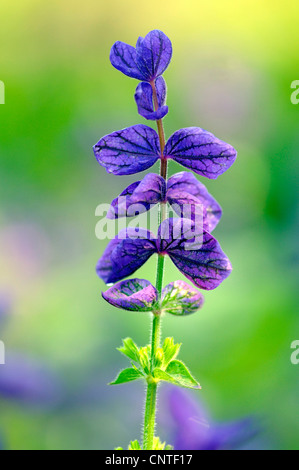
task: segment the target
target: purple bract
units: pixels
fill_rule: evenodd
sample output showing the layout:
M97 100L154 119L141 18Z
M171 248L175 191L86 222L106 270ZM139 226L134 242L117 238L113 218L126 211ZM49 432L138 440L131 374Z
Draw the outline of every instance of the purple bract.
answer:
M116 175L128 175L137 173L145 170L151 167L160 157L160 148L158 134L151 128L144 125L136 125L113 133L103 137L94 147L94 153L99 163L105 168L107 172Z
M135 182L125 189L117 198L112 201L110 209L107 215L109 219L134 216L138 213L142 213L150 209L152 205L156 204L165 198L166 185L164 179L157 174L149 173L144 178L142 181Z
M104 293L102 293L103 298L109 303L114 306L125 310L134 311L139 311L143 312L152 311L158 298L158 294L156 289L149 281L140 279L130 279L128 280L119 282Z
M146 82L142 82L137 86L135 94L135 99L137 106L139 114L148 120L158 120L163 118L168 112L168 108L169 107L165 106L166 100L166 85L165 81L162 77L158 77L155 81L155 85L157 96L158 109L155 112L153 101L153 88L150 84Z
M150 209L152 205L162 202L168 202L179 216L186 218L191 218L194 216L203 217L203 226L207 231L212 232L217 225L222 215L222 209L215 199L211 196L205 186L200 182L196 178L193 174L186 172L181 172L169 178L167 182L159 175L152 173L147 174L142 181L135 182L128 187L121 193L119 197L113 200L107 216L109 219L134 216Z
M134 273L138 269L156 252L156 247L153 234L151 232L144 229L133 229L128 228L121 231L116 238L110 241L97 265L97 272L99 276L106 284L115 283Z
M146 82L150 82L162 75L170 63L172 55L172 47L171 42L167 36L161 31L157 30L153 30L146 35L145 38L139 37L136 44L136 48L118 40L112 47L110 55L111 64L118 70L130 77Z
M149 168L156 163L156 161L162 157L158 135L152 128L144 125L136 125L110 134L102 138L94 147L94 152L98 161L108 172L117 175L128 175L140 172ZM236 159L237 153L235 149L230 145L220 140L210 133L200 128L194 127L190 127L175 132L167 141L163 154L163 158L169 158L192 170L196 173L211 179L215 179L229 169Z
M173 262L182 273L198 287L207 290L215 289L231 273L231 265L216 239L189 219L167 219L160 225L157 237L145 229L125 229L113 240L109 243L103 255L97 265L97 274L107 283L114 283L132 274L138 269L155 253L169 256Z

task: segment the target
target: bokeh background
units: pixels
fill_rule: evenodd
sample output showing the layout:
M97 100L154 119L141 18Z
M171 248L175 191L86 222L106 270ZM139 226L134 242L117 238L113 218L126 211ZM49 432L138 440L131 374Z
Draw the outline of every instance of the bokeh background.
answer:
M224 217L214 233L234 265L233 275L215 291L207 293L204 310L187 318L165 317L162 333L183 343L181 356L204 387L200 394L190 394L194 400L200 399L215 421L224 422L248 416L253 417L261 430L253 446L265 449L299 449L299 367L291 364L291 343L299 338L298 305L298 207L299 107L290 103L291 82L299 78L299 59L298 1L218 0L113 1L93 0L79 1L1 0L0 78L6 85L6 104L0 106L0 300L0 338L6 345L6 366L0 366L0 442L4 449L112 449L140 436L144 387L138 383L112 388L106 385L127 362L116 350L125 336L132 336L140 346L148 341L150 319L147 315L129 314L111 307L100 298L104 284L95 276L95 265L107 242L95 237L95 209L99 203L108 203L137 177L111 177L96 163L91 147L103 134L144 121L137 113L133 96L137 81L124 76L109 64L109 48L118 39L134 45L138 36L160 28L171 38L174 50L172 63L166 73L169 111L164 123L167 136L181 127L201 126L238 148L238 160L230 170L216 181L203 181L223 207ZM160 401L160 435L171 441L173 431L165 397ZM155 261L153 257L137 275L154 281ZM182 278L171 263L167 263L165 283ZM172 162L170 172L181 170Z

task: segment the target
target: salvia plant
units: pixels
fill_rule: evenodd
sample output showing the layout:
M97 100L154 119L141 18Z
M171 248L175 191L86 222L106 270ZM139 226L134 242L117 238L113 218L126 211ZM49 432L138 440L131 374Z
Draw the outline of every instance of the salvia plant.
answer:
M183 128L173 133L166 142L162 120L168 113L166 102L166 85L163 75L172 58L172 45L170 39L161 31L155 30L148 33L145 38L139 37L135 48L118 40L111 48L110 60L113 66L124 74L139 81L135 94L138 113L147 120L156 121L157 131L147 125L139 124L112 133L101 138L94 148L96 159L111 175L130 175L146 170L160 161L160 174L149 173L143 179L130 185L112 203L107 217L112 219L134 216L138 205L138 213L148 211L154 204L158 204L159 229L157 235L144 228L129 228L122 230L108 245L97 265L97 274L107 284L112 285L103 295L104 299L115 307L125 310L151 313L152 323L150 344L139 348L131 338L124 339L119 351L132 361L130 367L123 369L111 384L122 384L140 379L145 381L147 387L143 431L143 442L131 441L130 450L147 450L170 449L155 434L157 391L160 382L167 382L182 387L200 390L200 386L187 367L178 357L181 345L175 343L173 338L167 337L161 344L161 320L164 314L184 316L194 313L203 306L204 297L198 289L209 290L215 289L230 273L232 268L229 260L211 233L218 223L222 214L221 207L191 172L181 172L167 179L167 167L169 158L199 175L213 180L222 174L234 163L237 153L232 146L218 139L211 133L198 127ZM150 281L137 278L123 280L133 274L154 254L158 255L155 287ZM163 288L164 257L168 255L176 267L194 286L182 281L175 281ZM168 204L173 208L175 216L168 219Z

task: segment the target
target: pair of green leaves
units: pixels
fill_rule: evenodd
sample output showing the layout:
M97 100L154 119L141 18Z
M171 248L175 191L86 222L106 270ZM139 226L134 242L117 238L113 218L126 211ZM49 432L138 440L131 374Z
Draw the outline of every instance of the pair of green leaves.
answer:
M176 359L180 350L181 344L174 344L173 338L166 338L162 347L157 349L153 364L151 364L151 346L139 348L131 338L126 338L123 342L123 346L118 350L134 362L131 363L132 367L122 370L117 377L110 385L116 385L125 383L140 379L144 379L150 382L158 382L163 381L186 388L197 389L201 388L199 384L182 361Z

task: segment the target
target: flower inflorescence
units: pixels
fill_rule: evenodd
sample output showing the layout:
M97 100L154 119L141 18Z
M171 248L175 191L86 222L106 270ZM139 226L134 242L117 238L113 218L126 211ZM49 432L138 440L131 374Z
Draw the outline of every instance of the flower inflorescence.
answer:
M157 325L158 318L165 312L175 315L184 316L193 313L203 306L203 296L196 288L211 290L217 288L229 275L232 268L229 260L211 233L219 222L222 215L221 207L192 173L184 171L167 178L167 161L172 160L199 175L211 179L215 179L229 169L236 159L237 153L235 149L209 132L198 127L183 128L173 133L166 142L162 121L169 111L166 102L167 87L163 75L169 64L172 56L171 40L161 31L155 30L138 39L136 47L117 41L111 49L110 59L113 66L126 75L140 81L136 88L135 97L138 113L147 120L157 121L158 133L149 126L138 124L112 133L101 138L94 148L94 153L98 162L108 173L116 175L132 175L148 169L158 162L162 162L160 175L149 173L140 181L134 182L112 201L107 217L111 219L134 216L136 205L141 206L140 212L149 211L154 204L160 204L160 224L157 236L146 229L124 229L108 245L97 265L97 274L106 284L114 284L102 297L113 306L126 310L153 313L152 345L139 349L131 339L125 340L122 352L135 362L130 369L125 369L112 384L118 384L145 377L148 384L148 391L145 415L144 448L151 449L154 445L154 425L156 390L157 383L162 380L185 387L200 388L184 364L176 359L167 362L164 355L172 348L178 349L170 338L160 349ZM149 281L141 279L123 280L137 271L153 254L158 254L157 283L155 288ZM183 275L197 287L195 288L182 281L175 281L162 289L164 258L167 254ZM171 206L178 217L167 219L167 203Z

